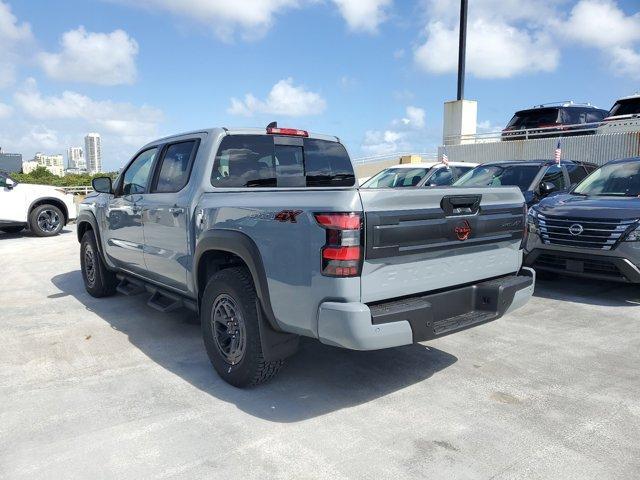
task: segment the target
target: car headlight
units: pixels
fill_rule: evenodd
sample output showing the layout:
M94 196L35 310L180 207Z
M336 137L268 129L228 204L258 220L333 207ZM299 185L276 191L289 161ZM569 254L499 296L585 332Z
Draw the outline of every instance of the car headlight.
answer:
M640 241L640 225L637 225L634 230L633 230L628 234L624 237L624 241L627 242L635 242Z

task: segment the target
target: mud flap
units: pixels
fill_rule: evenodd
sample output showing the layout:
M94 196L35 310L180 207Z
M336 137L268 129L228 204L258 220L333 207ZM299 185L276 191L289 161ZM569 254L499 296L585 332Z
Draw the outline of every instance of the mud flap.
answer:
M296 353L299 343L299 336L294 334L275 331L268 322L258 299L256 299L256 310L258 314L258 320L262 350L265 361L272 361L284 359Z

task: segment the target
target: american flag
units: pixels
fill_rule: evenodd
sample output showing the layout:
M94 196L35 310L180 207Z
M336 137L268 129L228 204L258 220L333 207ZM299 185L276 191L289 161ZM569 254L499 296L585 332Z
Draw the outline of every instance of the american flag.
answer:
M443 150L441 161L447 168L449 166L449 162L448 157L445 150L444 152Z
M558 142L555 151L555 153L554 158L556 163L559 164L561 163L561 156L562 152L561 149L561 144L559 140Z

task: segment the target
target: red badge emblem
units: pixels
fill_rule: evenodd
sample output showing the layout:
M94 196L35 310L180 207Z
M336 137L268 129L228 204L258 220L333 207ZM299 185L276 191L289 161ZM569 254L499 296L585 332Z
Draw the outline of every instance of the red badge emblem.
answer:
M464 220L463 225L457 226L454 230L459 241L464 241L468 239L472 231L471 227L467 220Z

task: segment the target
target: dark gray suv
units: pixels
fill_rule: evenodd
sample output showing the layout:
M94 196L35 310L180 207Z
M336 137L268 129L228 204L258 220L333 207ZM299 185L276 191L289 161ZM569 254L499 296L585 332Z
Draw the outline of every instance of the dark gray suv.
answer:
M525 248L525 263L540 272L589 277L598 279L640 283L640 158L611 161L593 173L568 194L554 196L546 199L530 209L528 217L529 234Z

